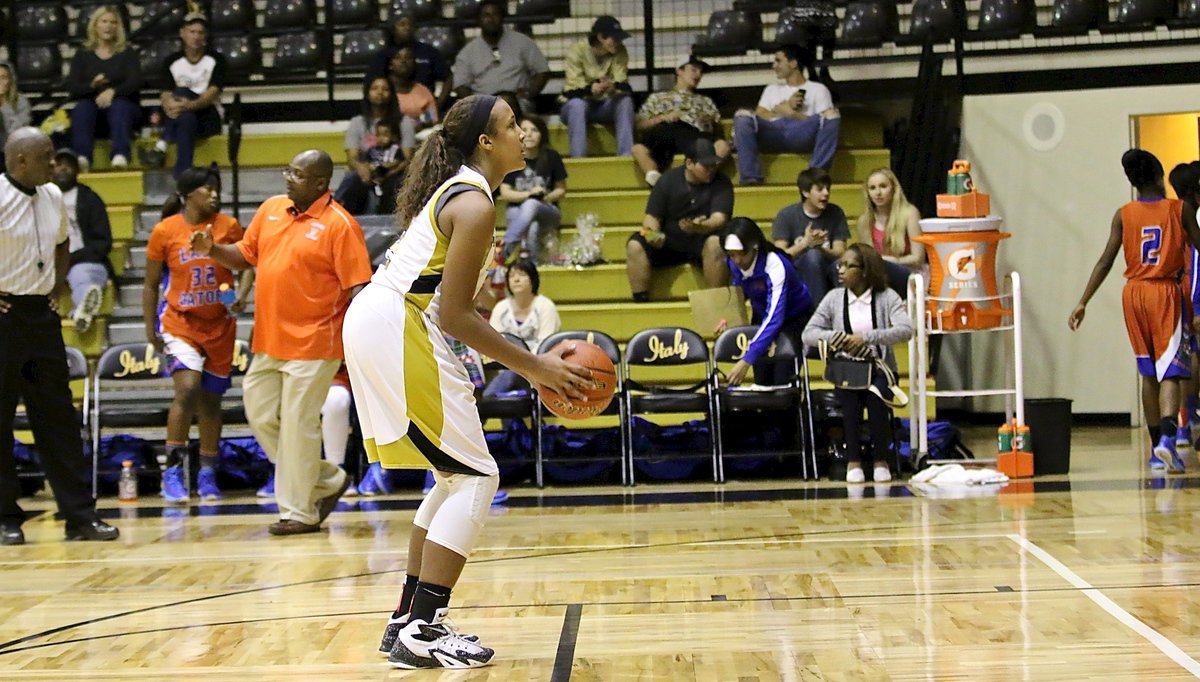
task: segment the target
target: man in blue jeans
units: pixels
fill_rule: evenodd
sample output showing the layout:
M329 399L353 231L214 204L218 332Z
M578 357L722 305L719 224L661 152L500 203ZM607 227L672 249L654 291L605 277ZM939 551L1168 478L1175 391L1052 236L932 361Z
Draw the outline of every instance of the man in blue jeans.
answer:
M613 123L618 156L629 156L633 147L634 119L634 108L628 76L628 53L623 42L630 37L616 18L609 16L596 17L586 40L582 40L568 48L564 61L564 89L559 99L562 104L560 115L569 132L569 153L574 158L587 157L587 137L588 123L594 121Z
M162 113L164 117L162 138L158 140L154 148L143 154L142 161L146 166L161 167L165 161L165 154L170 143L178 144L174 169L174 176L193 166L195 145L198 140L218 134L221 129L221 118L217 106L226 78L225 58L209 50L207 43L207 19L201 11L187 14L179 34L185 49L169 56L163 63L162 81L172 83L173 89L161 92Z
M783 45L774 55L773 71L782 82L765 86L755 111L741 110L735 114L733 125L738 167L741 185L756 185L764 182L759 153L760 148L778 152L812 152L810 167L830 169L837 146L841 115L833 105L831 93L825 85L806 79L805 72L811 64L811 56L796 45Z

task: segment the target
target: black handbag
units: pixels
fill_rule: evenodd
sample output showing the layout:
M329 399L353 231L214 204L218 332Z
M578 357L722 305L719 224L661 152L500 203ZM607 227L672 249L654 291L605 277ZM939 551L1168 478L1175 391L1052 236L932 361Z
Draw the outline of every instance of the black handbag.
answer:
M846 353L836 351L832 354L828 354L828 343L820 342L820 355L826 362L824 378L837 388L848 390L868 390L876 378L875 370L883 364L876 361L874 353L862 358L854 357ZM848 309L849 303L849 290L845 294L843 306L843 328L849 333L851 326ZM878 328L874 301L872 301L872 328Z

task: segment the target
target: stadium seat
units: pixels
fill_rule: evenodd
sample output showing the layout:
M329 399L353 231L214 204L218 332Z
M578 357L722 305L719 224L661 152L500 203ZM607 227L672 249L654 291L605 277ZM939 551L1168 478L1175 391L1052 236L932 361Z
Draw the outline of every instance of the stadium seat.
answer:
M16 51L15 67L18 81L22 90L38 90L53 86L58 86L63 80L61 56L57 44L26 45L18 44Z
M137 47L141 69L144 79L144 87L157 90L168 89L174 84L164 81L164 64L168 56L181 49L181 42L175 34L168 34L168 36L139 45Z
M1200 0L1184 0L1180 8L1178 18L1169 20L1167 23L1170 28L1191 28L1200 26Z
M480 10L480 4L479 0L454 0L453 7L453 16L456 21L465 25L472 25L477 21Z
M316 31L305 31L281 34L277 37L273 64L271 69L275 71L284 71L303 72L309 74L326 67L326 58L325 43L323 36L319 36Z
M376 0L327 0L327 8L328 16L327 21L331 21L335 27L343 28L356 27L364 28L373 26L378 22L379 14Z
M316 22L316 10L313 0L267 0L263 14L263 33L272 34L281 31L313 28Z
M1116 16L1114 22L1100 25L1100 31L1106 33L1151 30L1157 25L1164 24L1175 17L1176 4L1175 0L1119 0Z
M733 364L743 357L749 341L758 331L758 326L742 326L726 330L715 340L713 348L713 371L710 377L710 391L713 395L718 475L720 481L725 481L725 451L722 424L725 415L739 412L768 413L764 416L783 413L793 415L782 423L789 423L794 418L793 447L768 453L758 452L741 452L737 456L789 455L801 457L803 474L806 478L810 475L809 469L811 448L806 445L805 419L800 410L805 408L798 353L790 339L782 333L771 346L765 359L791 364L792 374L787 384L767 390L756 389L750 390L722 385L723 374L719 371L719 364ZM811 476L816 476L814 461Z
M917 0L913 3L911 24L908 34L899 38L897 43L910 44L938 43L964 35L966 11L962 0Z
M801 7L794 6L784 8L779 13L773 45L795 45L814 49L820 44L832 38L836 32L837 20L833 2L810 2Z
M417 23L432 20L442 19L440 0L392 0L390 15L395 16L401 14L410 14Z
M632 423L638 414L660 414L703 413L708 430L714 482L720 481L711 395L708 391L712 365L708 347L703 338L693 330L675 327L660 327L640 331L629 340L621 367L625 414ZM650 383L637 380L633 376L643 368L697 366L703 372L697 383L686 387ZM626 428L626 450L629 463L629 482L634 483L640 460L651 459L663 460L665 455L652 453L638 454L635 448L638 439L633 436L634 427ZM680 459L693 458L698 455L680 453L667 459Z
M65 10L59 3L31 3L15 5L14 19L16 39L19 44L25 44L49 41L56 41L66 34L67 28L67 22Z
M837 45L846 48L861 48L878 47L888 42L893 42L898 34L898 13L895 0L858 0L849 3L846 7L842 22L842 32Z
M463 28L456 26L423 26L417 29L416 34L418 40L429 44L439 51L450 64L466 42Z
M559 0L517 0L512 16L515 21L540 23L552 21L556 18L570 17L570 4Z
M167 366L167 358L145 342L112 345L106 349L98 360L92 382L91 417L90 421L92 453L100 453L100 440L105 429L122 428L160 427L166 425L167 413L175 395L171 380L163 374Z
M1082 35L1106 22L1108 17L1107 3L1103 0L1055 0L1051 24L1047 26L1040 27L1035 30L1035 35L1044 36Z
M339 52L338 68L342 70L364 70L371 61L374 54L387 45L387 36L382 28L371 28L369 29L355 29L346 31L343 35L343 39Z
M545 353L562 342L576 340L595 344L604 350L616 368L621 367L621 355L618 343L610 336L598 330L578 330L558 332L546 338L539 346L537 353ZM626 417L622 385L618 383L615 396L610 404L601 414L606 415L618 415L618 424L621 435L622 451L614 454L619 457L623 483L628 485L628 464L623 450L626 439L625 434L630 422ZM544 486L544 469L547 462L543 446L543 433L542 428L546 414L545 405L536 400L534 419L535 426L536 482L539 487ZM555 457L550 464L557 465L571 465L573 460ZM595 461L596 457L588 457L587 462Z
M706 33L697 36L697 41L692 48L693 54L702 57L708 57L740 55L759 48L762 43L762 25L760 15L756 12L736 9L714 11L709 18Z
M1031 33L1036 26L1036 6L1033 0L981 0L978 29L967 34L970 39L1009 39L1018 37L1024 33Z
M73 39L77 42L83 42L87 35L87 27L92 14L97 9L102 6L115 4L127 34L130 34L130 18L128 10L124 3L112 3L101 0L86 0L78 3L73 3L73 7L79 12L76 21L72 24L74 28Z
M234 82L246 82L251 74L259 71L262 66L261 53L258 41L249 35L243 33L236 35L217 35L212 38L210 43L213 50L225 57L228 74Z
M142 4L142 13L138 28L130 34L130 40L148 40L176 34L183 25L183 20L188 11L186 4L172 0L154 0Z
M738 10L745 10L754 13L761 13L778 12L788 5L788 0L735 0L733 3L733 9Z
M214 34L235 34L256 29L256 10L253 0L213 0L211 8L211 19L210 28Z

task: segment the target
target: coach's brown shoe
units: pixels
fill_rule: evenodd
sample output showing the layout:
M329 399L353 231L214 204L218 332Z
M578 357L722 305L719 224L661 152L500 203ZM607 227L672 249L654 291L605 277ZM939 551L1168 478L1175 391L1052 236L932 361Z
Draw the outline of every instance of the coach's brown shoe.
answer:
M348 473L344 472L344 481L336 492L317 501L318 521L318 525L324 521L332 512L335 508L339 500L345 493L349 487L352 481Z
M272 524L268 528L269 533L273 535L280 536L294 535L320 532L320 524L307 524L291 519L284 519Z

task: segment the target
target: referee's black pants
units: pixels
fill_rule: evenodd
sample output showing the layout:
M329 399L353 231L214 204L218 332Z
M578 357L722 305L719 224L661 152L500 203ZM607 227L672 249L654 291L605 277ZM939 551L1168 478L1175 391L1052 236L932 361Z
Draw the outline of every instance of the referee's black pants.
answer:
M18 502L20 488L14 456L13 421L18 400L23 397L45 476L55 496L59 510L68 523L86 523L96 518L90 480L90 464L83 453L79 417L73 403L59 315L51 310L46 296L5 296L4 300L13 306L8 312L0 315L0 521L19 524L26 518Z

